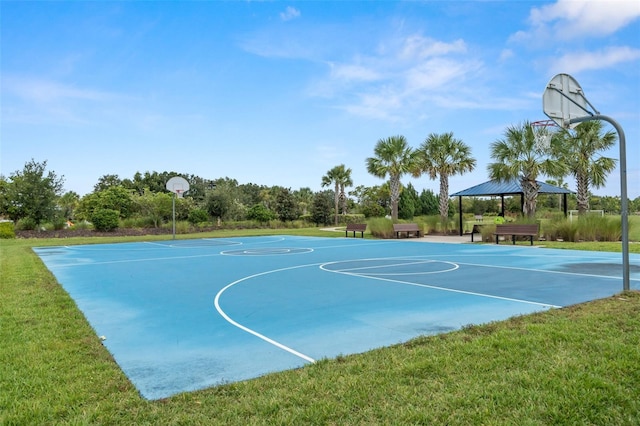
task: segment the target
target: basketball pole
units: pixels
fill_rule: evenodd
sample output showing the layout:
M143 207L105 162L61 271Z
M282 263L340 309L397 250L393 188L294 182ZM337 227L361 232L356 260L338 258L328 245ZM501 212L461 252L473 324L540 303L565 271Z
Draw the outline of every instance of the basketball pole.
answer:
M175 212L175 208L176 198L177 194L174 192L172 200L172 215L173 221L172 226L173 232L172 234L173 238L171 239L175 240L176 236L176 229Z
M623 271L623 291L630 291L629 243L628 212L627 189L627 177L626 154L626 140L624 132L622 128L617 121L605 115L596 114L570 119L567 124L572 124L595 120L600 120L608 122L614 127L618 134L619 139L620 165L621 210Z

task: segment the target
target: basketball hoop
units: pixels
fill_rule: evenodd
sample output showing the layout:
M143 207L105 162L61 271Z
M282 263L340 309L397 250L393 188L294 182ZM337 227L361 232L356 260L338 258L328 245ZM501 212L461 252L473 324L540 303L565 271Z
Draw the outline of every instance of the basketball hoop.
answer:
M175 239L176 230L175 209L175 198L183 198L183 194L189 190L190 186L187 180L180 176L175 176L168 180L166 184L166 189L174 193L175 195L172 200L173 220L173 239Z
M529 124L533 130L534 136L534 149L538 152L543 153L547 153L550 149L551 145L551 141L554 132L549 129L553 127L558 127L556 123L552 120L542 120L540 121L533 122Z

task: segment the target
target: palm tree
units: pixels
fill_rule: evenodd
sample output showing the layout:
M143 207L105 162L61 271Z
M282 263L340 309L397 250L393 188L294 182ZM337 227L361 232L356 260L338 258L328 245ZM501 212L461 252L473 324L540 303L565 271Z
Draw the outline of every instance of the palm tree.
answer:
M309 214L309 209L313 201L314 194L310 187L303 187L298 190L294 191L293 194L297 200L298 206L303 215Z
M519 180L524 196L523 213L529 218L535 218L537 197L539 188L536 180L541 173L553 177L566 175L566 164L553 158L550 154L556 153L559 138L555 137L551 138L551 146L549 153L536 148L535 137L537 133L545 130L532 127L528 121L521 125L508 127L504 134L505 138L496 141L491 144L491 157L497 161L488 165L488 171L491 179L502 181L508 181L514 179Z
M366 160L368 173L383 179L388 175L390 188L392 209L391 214L393 220L397 220L398 216L398 205L400 193L400 179L402 175L412 172L415 168L416 155L413 149L409 147L405 137L400 135L378 140L374 150L375 157L371 157Z
M589 190L590 186L597 188L604 186L607 174L616 168L616 159L601 156L597 156L599 152L611 148L617 141L616 132L610 131L601 136L603 125L601 121L595 120L581 123L575 127L575 134L571 135L568 131L563 133L564 141L564 151L561 160L565 162L576 181L578 210L580 215L584 214L589 208Z
M462 141L453 137L453 132L441 134L431 133L417 151L417 163L413 175L417 177L424 173L428 173L430 179L435 180L439 175L440 179L439 210L442 223L445 223L448 217L449 203L449 177L454 175L472 171L476 164L476 160L471 155L471 148Z
M353 184L351 177L351 169L347 168L342 164L335 167L328 171L326 175L322 177L322 187L326 187L332 184L334 185L335 219L335 225L338 225L339 205L341 199L342 201L343 213L346 212L346 200L345 187L352 186Z

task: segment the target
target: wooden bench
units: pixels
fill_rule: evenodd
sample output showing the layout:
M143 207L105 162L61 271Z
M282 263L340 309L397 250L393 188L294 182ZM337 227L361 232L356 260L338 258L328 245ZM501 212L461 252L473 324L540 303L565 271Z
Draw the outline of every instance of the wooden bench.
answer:
M471 242L474 242L474 234L477 233L482 233L482 227L485 225L478 224L474 224L471 233Z
M355 239L356 235L356 232L360 232L362 238L367 226L367 224L363 224L351 223L347 225L345 233L345 237L348 237L348 232L353 232L353 236Z
M496 244L499 244L499 236L503 236L510 235L513 243L515 246L515 236L528 236L530 240L531 245L533 245L533 237L538 236L538 224L498 224L494 233L496 236Z
M396 234L396 237L399 238L401 233L406 233L407 238L413 233L416 237L420 237L420 229L418 224L413 223L409 224L393 224L393 230Z

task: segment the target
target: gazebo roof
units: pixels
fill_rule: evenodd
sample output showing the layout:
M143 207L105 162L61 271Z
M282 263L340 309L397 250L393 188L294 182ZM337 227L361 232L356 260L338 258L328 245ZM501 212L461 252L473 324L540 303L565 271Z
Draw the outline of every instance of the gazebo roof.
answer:
M497 180L492 180L458 192L450 195L453 196L492 196L513 195L522 194L523 192L519 181L517 180L506 181L502 182ZM570 194L574 193L573 191L563 188L555 186L542 182L537 181L539 188L538 193L553 194Z

